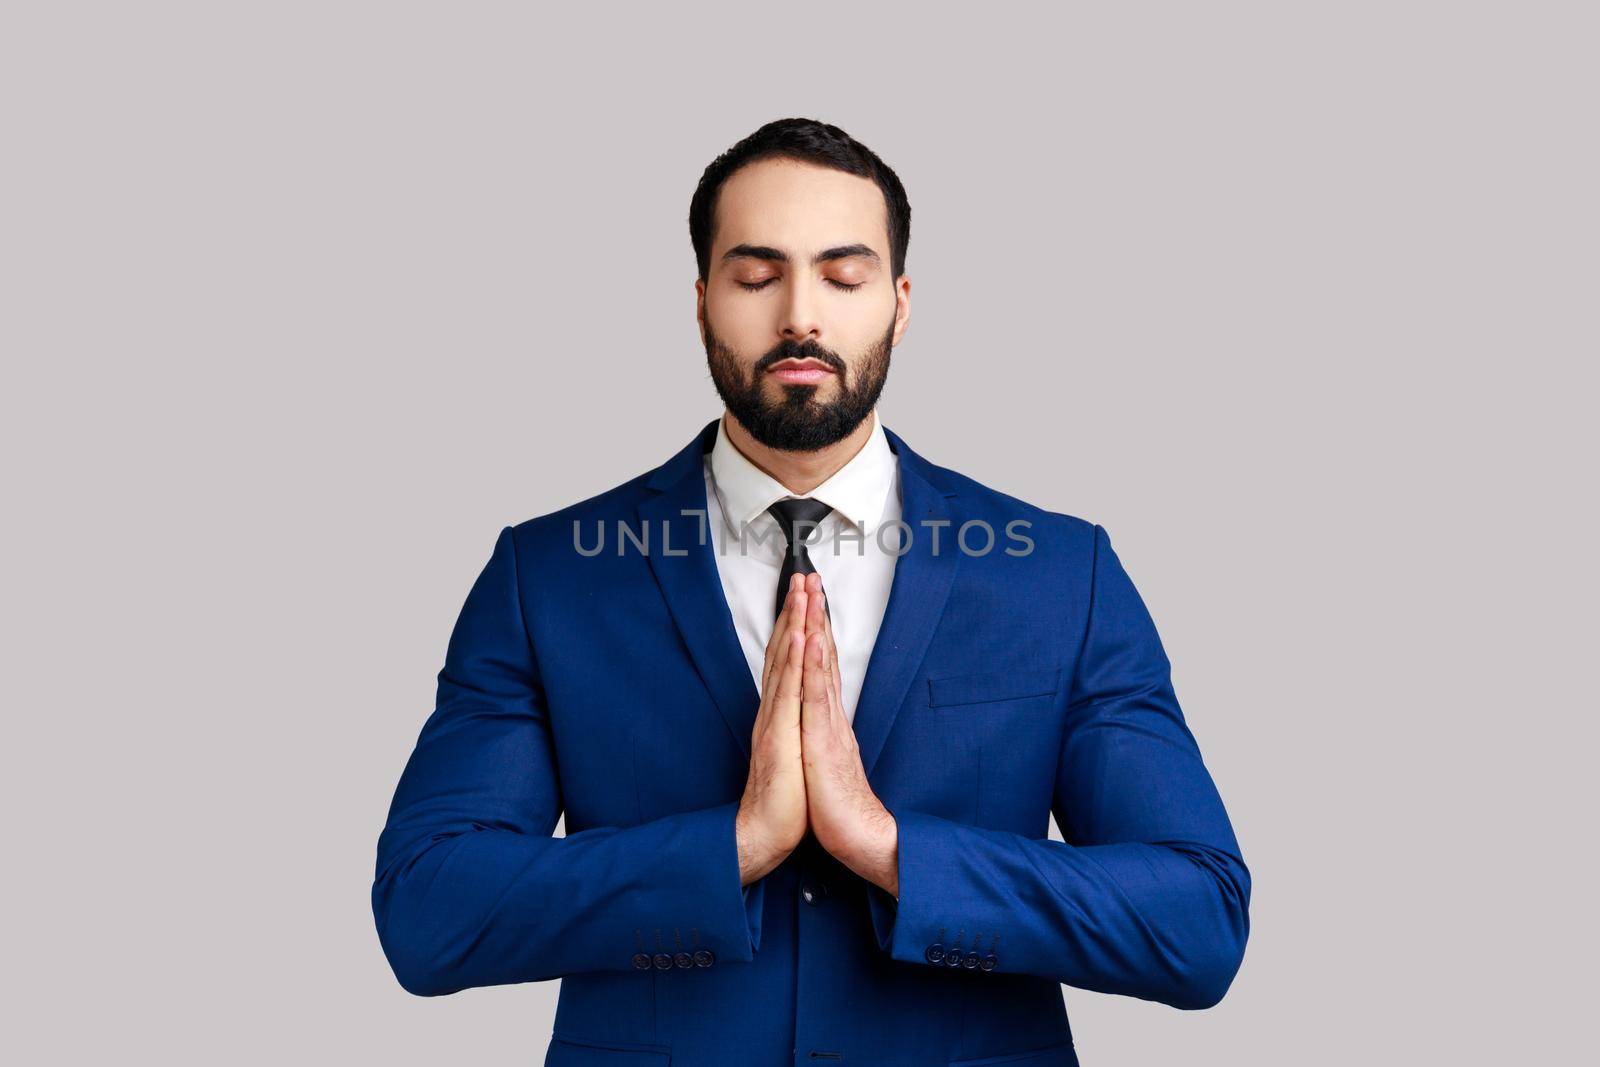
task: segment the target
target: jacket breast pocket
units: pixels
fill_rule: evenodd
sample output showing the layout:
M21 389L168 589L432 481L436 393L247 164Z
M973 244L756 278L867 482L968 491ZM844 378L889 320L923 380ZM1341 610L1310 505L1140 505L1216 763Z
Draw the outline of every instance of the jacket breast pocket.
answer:
M927 704L931 707L994 703L1057 694L1060 683L1060 667L1015 669L928 678L929 695Z

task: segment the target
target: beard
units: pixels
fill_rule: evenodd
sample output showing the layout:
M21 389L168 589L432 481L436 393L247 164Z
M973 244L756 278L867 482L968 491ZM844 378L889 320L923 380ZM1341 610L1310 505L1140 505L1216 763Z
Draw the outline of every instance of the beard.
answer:
M787 338L755 362L747 378L740 358L714 335L708 319L705 324L704 341L711 376L719 395L735 419L761 444L782 451L811 452L833 445L851 434L874 408L885 385L890 363L894 325L892 317L888 330L858 361L853 370L836 354L810 340L801 344ZM770 366L785 359L815 359L835 371L838 387L833 398L825 403L813 401L820 385L782 384L782 399L768 400L763 375Z

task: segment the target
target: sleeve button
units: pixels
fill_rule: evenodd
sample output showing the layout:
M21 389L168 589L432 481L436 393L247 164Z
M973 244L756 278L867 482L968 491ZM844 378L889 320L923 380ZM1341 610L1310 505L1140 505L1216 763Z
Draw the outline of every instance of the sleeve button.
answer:
M653 956L653 963L656 969L661 970L665 970L670 969L673 965L672 956L666 953L658 953Z
M680 951L674 954L674 962L676 967L680 969L688 969L694 966L694 961L690 954L685 951Z
M650 956L646 953L640 952L632 956L632 964L635 969L644 970L650 969L652 965Z
M927 947L925 953L925 957L929 963L936 964L943 962L945 955L944 946L940 942L935 942Z
M979 965L981 969L986 972L994 970L998 962L997 957L994 953L990 953L982 957Z
M709 967L713 965L715 961L715 955L710 949L699 949L693 953L693 961L696 966L703 968Z
M977 968L980 964L980 955L975 951L970 951L963 957L961 962L964 969L970 970Z

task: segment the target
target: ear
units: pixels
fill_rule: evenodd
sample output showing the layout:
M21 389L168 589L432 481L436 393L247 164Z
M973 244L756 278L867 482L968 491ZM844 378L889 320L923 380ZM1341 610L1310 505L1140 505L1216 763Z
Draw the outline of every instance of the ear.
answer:
M702 347L705 342L705 297L706 287L704 282L697 277L694 284L696 296L696 322L700 332Z
M908 275L903 274L895 281L896 301L896 311L891 345L898 345L907 327L910 313L910 294L911 281Z

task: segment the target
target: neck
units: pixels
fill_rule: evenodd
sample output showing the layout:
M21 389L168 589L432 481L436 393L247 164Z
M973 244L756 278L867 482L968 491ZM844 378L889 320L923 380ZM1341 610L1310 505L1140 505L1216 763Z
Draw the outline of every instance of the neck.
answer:
M730 441L746 458L797 496L804 496L820 485L852 459L864 446L876 428L876 412L861 422L851 434L830 446L812 452L796 452L773 449L755 440L744 427L725 410L721 421Z

